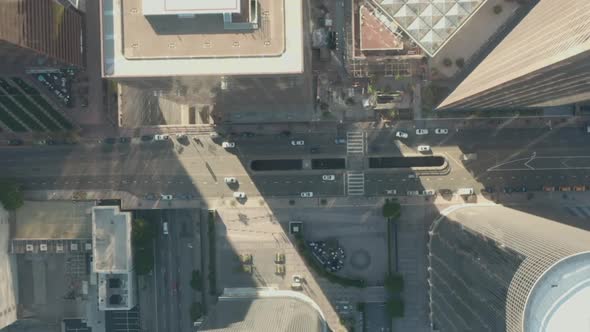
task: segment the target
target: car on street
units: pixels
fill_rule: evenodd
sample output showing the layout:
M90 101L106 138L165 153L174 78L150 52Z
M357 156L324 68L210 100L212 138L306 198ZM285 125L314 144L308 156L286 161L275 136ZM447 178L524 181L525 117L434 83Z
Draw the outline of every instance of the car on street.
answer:
M395 189L388 189L390 190L385 190L385 194L388 195L397 195L397 190Z
M242 132L241 135L243 137L252 137L256 136L256 134L252 132Z
M323 181L334 181L335 179L335 175L323 175L322 178Z
M444 128L436 128L435 130L435 134L448 134L448 129Z
M179 198L185 200L190 200L194 198L194 195L190 193L183 193L178 195Z
M108 144L115 144L117 140L114 138L105 138L103 141L103 143Z
M581 192L586 191L586 186L584 185L575 185L574 187L574 191Z
M302 286L303 278L299 275L293 275L292 280L291 288L295 290L302 290Z
M453 193L453 191L449 189L440 189L439 192L442 196L451 196Z
M432 189L427 189L422 192L423 195L428 196L432 196L436 195L436 190Z
M159 141L165 141L169 139L169 135L165 134L158 134L154 136L154 140Z
M571 186L560 186L559 189L559 191L566 192L568 192L572 190Z
M144 199L149 200L156 200L157 198L155 194L151 193L148 193L144 195Z
M167 194L161 194L160 196L161 200L171 200L173 199L173 195Z
M301 197L305 198L309 198L313 197L313 192L301 192Z
M279 136L283 137L287 137L291 136L291 132L288 130L283 130L285 131L281 131L279 135Z
M131 140L131 138L129 137L120 137L119 139L119 143L126 144L130 142Z
M427 135L429 133L428 129L416 129L416 135Z
M316 154L314 153L319 153L319 148L317 147L313 147L310 149L310 153Z
M164 235L168 235L169 234L168 229L168 223L164 221L162 225L163 225L163 233Z
M416 190L409 190L411 191L407 191L406 195L409 196L419 196L420 194L420 192Z
M345 144L347 143L347 139L345 138L336 138L334 142L336 144Z
M176 133L175 136L178 139L183 139L187 137L186 133Z
M429 152L431 149L429 145L421 145L417 147L417 151L420 152Z
M508 194L513 192L513 188L509 187L504 187L503 190L504 193L508 193Z
M528 190L528 189L526 185L522 185L522 186L515 189L516 192L527 192Z
M408 138L408 134L405 132L401 131L397 131L395 134L395 137L402 138Z
M292 146L303 146L305 144L304 140L292 140L291 143Z
M488 186L486 187L484 187L483 191L490 194L494 193L495 191L494 187Z
M222 142L222 147L227 149L228 148L234 148L235 146L235 142Z
M234 177L225 177L224 180L225 183L228 184L233 184L238 182L238 180Z
M547 192L551 192L555 191L555 186L552 186L546 185L542 187L543 191Z
M212 132L208 135L212 138L218 138L219 136L220 135L216 132Z
M7 141L8 145L19 146L17 145L22 145L24 143L23 140L19 139L11 139Z
M241 199L246 198L246 193L244 192L234 192L233 195L233 197L237 199Z
M141 137L141 141L147 142L152 140L154 139L153 135L144 135L142 136Z
M417 175L413 173L409 173L407 177L410 179L416 179L417 177Z

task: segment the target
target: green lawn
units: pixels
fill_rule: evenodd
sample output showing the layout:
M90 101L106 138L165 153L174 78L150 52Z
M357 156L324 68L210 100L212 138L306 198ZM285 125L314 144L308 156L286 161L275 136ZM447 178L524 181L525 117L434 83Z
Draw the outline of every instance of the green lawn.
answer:
M27 92L34 102L38 105L52 118L64 128L68 130L73 129L73 125L59 112L52 107L42 96L40 92L35 88L28 84L20 78L12 78L12 81L18 85L23 91Z
M29 131L25 127L13 118L8 112L3 109L0 108L0 121L10 129L15 132L24 132Z
M62 129L61 127L56 124L56 122L47 115L36 105L29 100L26 96L21 95L17 95L12 97L18 102L32 115L38 119L44 125L51 131L58 131Z
M23 122L26 126L35 131L45 131L45 129L40 125L29 115L19 106L13 102L10 98L6 96L0 95L0 104L3 104L7 109L11 111L13 115Z

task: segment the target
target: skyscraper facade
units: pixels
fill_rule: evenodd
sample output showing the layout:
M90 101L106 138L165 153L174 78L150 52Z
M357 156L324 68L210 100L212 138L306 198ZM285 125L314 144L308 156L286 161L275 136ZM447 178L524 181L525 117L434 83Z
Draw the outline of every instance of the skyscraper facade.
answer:
M83 47L83 15L71 6L65 6L55 0L10 0L8 1L0 1L0 51L4 64L19 64L45 66L73 66L80 67L84 66Z
M484 331L504 332L571 331L583 331L586 327L590 314L585 310L590 300L590 232L531 214L505 207L477 205L453 207L443 213L433 224L429 234L429 290L431 323L434 330L447 332Z
M538 0L538 2L526 16L438 107L438 109L494 109L557 106L590 100L590 24L590 0Z

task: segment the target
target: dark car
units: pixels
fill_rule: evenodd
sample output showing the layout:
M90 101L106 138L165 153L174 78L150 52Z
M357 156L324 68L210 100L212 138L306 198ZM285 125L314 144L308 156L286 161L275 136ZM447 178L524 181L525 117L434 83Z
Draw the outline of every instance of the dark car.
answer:
M252 132L245 132L241 133L241 136L244 137L252 137L256 136L256 134Z
M149 200L157 200L157 196L155 194L151 193L148 193L144 195L144 199Z
M19 139L12 139L8 141L8 144L11 145L15 146L20 145L22 145L24 143L23 140Z
M490 193L494 193L495 189L492 187L485 187L484 190L484 192L492 194Z
M154 140L153 139L153 135L143 135L142 137L141 135L141 140L145 142L150 141Z
M319 153L319 148L317 147L313 147L310 149L310 153Z
M280 136L284 137L288 137L291 136L291 132L287 130L282 131L280 132Z
M45 141L45 144L48 145L56 145L57 143L56 141L52 139L49 139Z
M522 185L521 187L514 191L524 192L527 192L527 188L526 185Z
M120 137L119 140L119 142L125 144L130 142L131 140L131 138L129 137Z
M512 193L513 191L513 189L509 187L504 187L503 192L506 193Z
M109 144L114 144L116 143L116 139L114 138L105 138L103 141L104 143Z
M439 192L442 196L449 196L453 194L453 191L449 189L440 189Z

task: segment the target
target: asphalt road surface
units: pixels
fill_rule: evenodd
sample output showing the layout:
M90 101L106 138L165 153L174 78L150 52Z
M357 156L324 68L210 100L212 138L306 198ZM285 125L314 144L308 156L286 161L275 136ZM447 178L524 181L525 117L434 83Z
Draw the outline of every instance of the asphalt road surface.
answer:
M493 187L500 189L506 186L538 188L544 185L564 185L587 184L590 174L590 153L586 152L590 137L583 130L572 128L557 129L465 129L445 135L437 135L431 130L429 135L418 136L411 130L407 130L411 137L402 141L395 139L393 130L387 129L366 132L363 149L347 149L347 144L335 144L333 135L321 134L309 134L290 137L264 136L237 138L235 149L223 149L220 141L202 135L199 143L191 139L187 146L176 142L145 142L135 139L129 144L88 144L72 146L5 147L1 148L0 170L4 176L16 178L27 189L109 189L126 190L136 194L155 193L175 194L190 193L198 197L230 197L234 191L244 191L249 196L299 196L300 192L312 191L316 197L347 195L347 171L364 172L364 195L383 195L387 190L396 189L399 194L411 190L473 188ZM419 175L416 180L408 177L415 172L409 169L368 170L366 160L367 156L384 156L419 155L415 147L425 144L432 146L432 154L444 156L450 165L449 173L442 175ZM248 167L250 161L258 159L302 158L304 162L314 158L330 158L335 157L348 158L350 169L338 171L305 170L282 172L251 172ZM235 176L240 184L232 188L224 182L224 177ZM477 153L477 160L462 161L463 153ZM365 167L351 166L354 159L365 158ZM292 146L290 140L305 140L304 146ZM322 181L322 175L335 175L335 181ZM318 153L311 153L311 148L316 148Z

